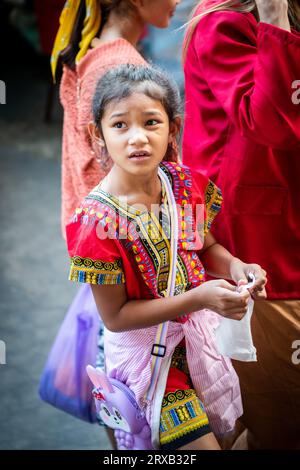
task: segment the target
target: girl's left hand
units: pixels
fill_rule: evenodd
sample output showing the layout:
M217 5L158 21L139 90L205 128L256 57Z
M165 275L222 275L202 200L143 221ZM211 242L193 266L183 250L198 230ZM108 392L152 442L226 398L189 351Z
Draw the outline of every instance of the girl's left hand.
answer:
M267 296L265 288L267 281L266 275L266 271L257 264L247 264L243 262L237 258L233 258L230 265L230 272L232 280L236 283L238 287L247 284L251 279L248 277L249 273L253 273L255 277L255 282L253 286L249 291L253 299L256 300L266 299Z

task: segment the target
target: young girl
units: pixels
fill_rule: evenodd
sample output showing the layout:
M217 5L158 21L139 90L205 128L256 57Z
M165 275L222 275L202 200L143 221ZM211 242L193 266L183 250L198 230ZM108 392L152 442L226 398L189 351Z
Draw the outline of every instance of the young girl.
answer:
M193 169L201 170L221 188L225 203L213 229L214 236L231 252L245 260L255 260L267 269L269 275L268 300L255 305L252 321L252 332L259 359L256 363L238 362L234 364L240 380L244 405L243 423L248 429L248 444L251 449L300 448L300 368L291 361L291 346L300 336L300 250L300 228L299 219L300 207L299 186L300 164L300 132L299 85L296 80L300 75L300 6L297 0L260 0L228 1L206 0L199 3L187 32L185 47L185 77L186 115L183 143L183 161ZM286 417L278 422L278 403L280 403L280 415Z
M214 345L213 330L218 324L218 314L238 320L244 316L250 293L238 293L233 285L224 280L205 281L205 267L208 273L237 282L246 280L251 270L255 275L254 297L264 297L265 273L258 265L246 264L234 257L215 241L209 232L210 225L220 208L221 196L217 187L202 175L174 162L174 148L180 125L178 90L161 71L141 66L126 65L118 67L105 75L98 83L93 102L94 124L89 125L102 149L112 158L113 166L106 178L84 199L67 228L68 247L71 260L70 280L90 283L105 325L105 347L107 374L125 383L132 389L140 406L144 408L151 427L153 446L165 449L220 449L214 434L221 435L232 430L236 419L242 412L238 381L229 360L219 356ZM176 233L166 180L171 185L180 218L178 243L173 252L170 246ZM157 344L156 336L158 325L167 321L166 347ZM162 362L154 384L151 380L151 357L162 356ZM174 296L168 297L170 276L176 274ZM203 222L203 234L194 230L196 222L200 229ZM174 254L177 272L171 272ZM203 217L195 215L205 205ZM151 382L152 392L148 394Z
M63 141L62 150L62 225L65 237L65 227L82 198L108 173L109 162L102 153L100 146L95 147L88 131L88 124L92 119L92 99L97 80L110 69L121 64L145 64L145 61L136 48L147 24L166 29L180 0L68 0L60 18L60 26L54 46L51 61L53 76L56 76L58 62L63 63L63 74L60 89L60 96L64 111ZM71 311L78 308L79 298L86 297L88 305L91 294L89 286L82 286L71 307ZM98 366L103 367L102 338L102 327L100 327L99 342Z

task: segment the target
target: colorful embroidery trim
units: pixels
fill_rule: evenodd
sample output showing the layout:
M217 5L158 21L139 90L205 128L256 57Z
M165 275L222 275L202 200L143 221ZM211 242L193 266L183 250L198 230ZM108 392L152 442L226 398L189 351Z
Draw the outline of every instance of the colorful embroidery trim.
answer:
M76 210L73 222L89 226L99 224L106 230L110 229L115 235L117 243L122 244L136 266L137 271L142 277L151 297L164 296L167 282L169 266L169 217L168 210L162 211L160 220L146 212L142 213L101 189L101 187L96 187L85 200L87 205ZM178 256L175 295L198 285L205 280L205 272L200 260L193 248L195 241L185 234L194 233L196 224L193 213L191 209L192 199L191 189L192 185L192 176L190 170L184 166L175 163L165 162L159 166L167 176L172 185L176 201L180 209L180 216L184 215L185 221L181 223L181 227L178 245ZM73 257L71 265L70 279L79 282L86 282L94 284L119 284L125 282L122 268L111 267L111 263L106 263L85 258ZM220 209L222 200L221 191L210 181L205 190L206 219L202 230L205 235L208 231L214 218ZM163 190L162 203L166 203ZM119 236L126 234L123 238Z
M209 231L212 223L215 217L220 210L222 202L222 196L221 191L211 180L207 186L205 193L205 201L207 217L204 223L204 236Z
M191 432L208 425L209 424L207 415L201 402L192 388L187 390L179 390L169 393L164 397L162 405L162 410L160 422L160 443L162 446L178 439Z
M113 262L103 262L99 260L95 261L89 258L82 258L78 256L71 257L71 264L69 280L79 282L102 285L109 284L120 284L125 283L125 279L122 267L122 260L117 260Z

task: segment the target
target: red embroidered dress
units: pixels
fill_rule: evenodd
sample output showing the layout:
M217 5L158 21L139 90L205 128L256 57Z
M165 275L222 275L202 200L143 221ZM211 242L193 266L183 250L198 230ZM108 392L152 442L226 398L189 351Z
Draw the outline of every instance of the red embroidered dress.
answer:
M168 216L165 212L162 216L162 226L156 217L149 217L149 212L142 212L122 202L119 198L107 193L98 186L84 199L82 204L75 212L71 223L67 225L68 248L71 259L70 280L95 284L117 284L125 282L128 299L158 298L163 295L166 287L169 265L169 241L162 228L168 225ZM195 220L193 212L197 204L203 206L205 201L203 227L205 235L220 208L221 194L217 187L199 172L191 172L187 167L169 162L161 165L162 170L166 173L172 183L175 199L180 209L187 207L179 236L178 251L178 262L175 295L198 285L205 280L204 269L196 251L202 248L200 237L195 234ZM151 230L151 238L147 235ZM179 216L183 217L182 210ZM103 235L108 237L100 239ZM189 234L194 236L188 238ZM193 243L194 250L191 249ZM107 232L108 228L110 239Z
M170 261L170 230L167 203L162 183L162 207L159 215L152 212L140 211L101 189L100 184L85 198L82 204L76 211L71 222L67 227L67 239L71 262L70 280L95 284L116 284L125 283L128 299L150 299L164 297L167 285ZM219 189L203 175L197 172L192 172L186 167L175 163L165 162L159 165L171 182L176 202L180 225L177 260L175 296L201 284L205 279L205 271L197 253L202 248L203 239L198 233L202 231L205 236L215 216L219 211L222 199ZM162 404L159 433L161 447L166 449L177 448L210 431L206 413L190 379L185 355L185 342L181 341L173 352ZM183 323L187 321L189 315L179 317L177 321ZM198 217L195 216L198 205Z

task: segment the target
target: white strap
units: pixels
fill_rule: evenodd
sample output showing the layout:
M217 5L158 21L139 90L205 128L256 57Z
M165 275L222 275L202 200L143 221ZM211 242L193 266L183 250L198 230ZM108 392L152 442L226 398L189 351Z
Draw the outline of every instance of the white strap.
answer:
M171 224L170 255L170 265L167 289L167 296L174 296L176 276L177 254L178 240L178 219L177 206L172 187L168 178L161 168L158 170L161 181L165 188L170 214ZM154 343L152 348L151 369L152 374L150 384L146 396L146 400L150 401L153 397L162 362L166 349L166 341L169 322L165 322L158 325L157 331Z

